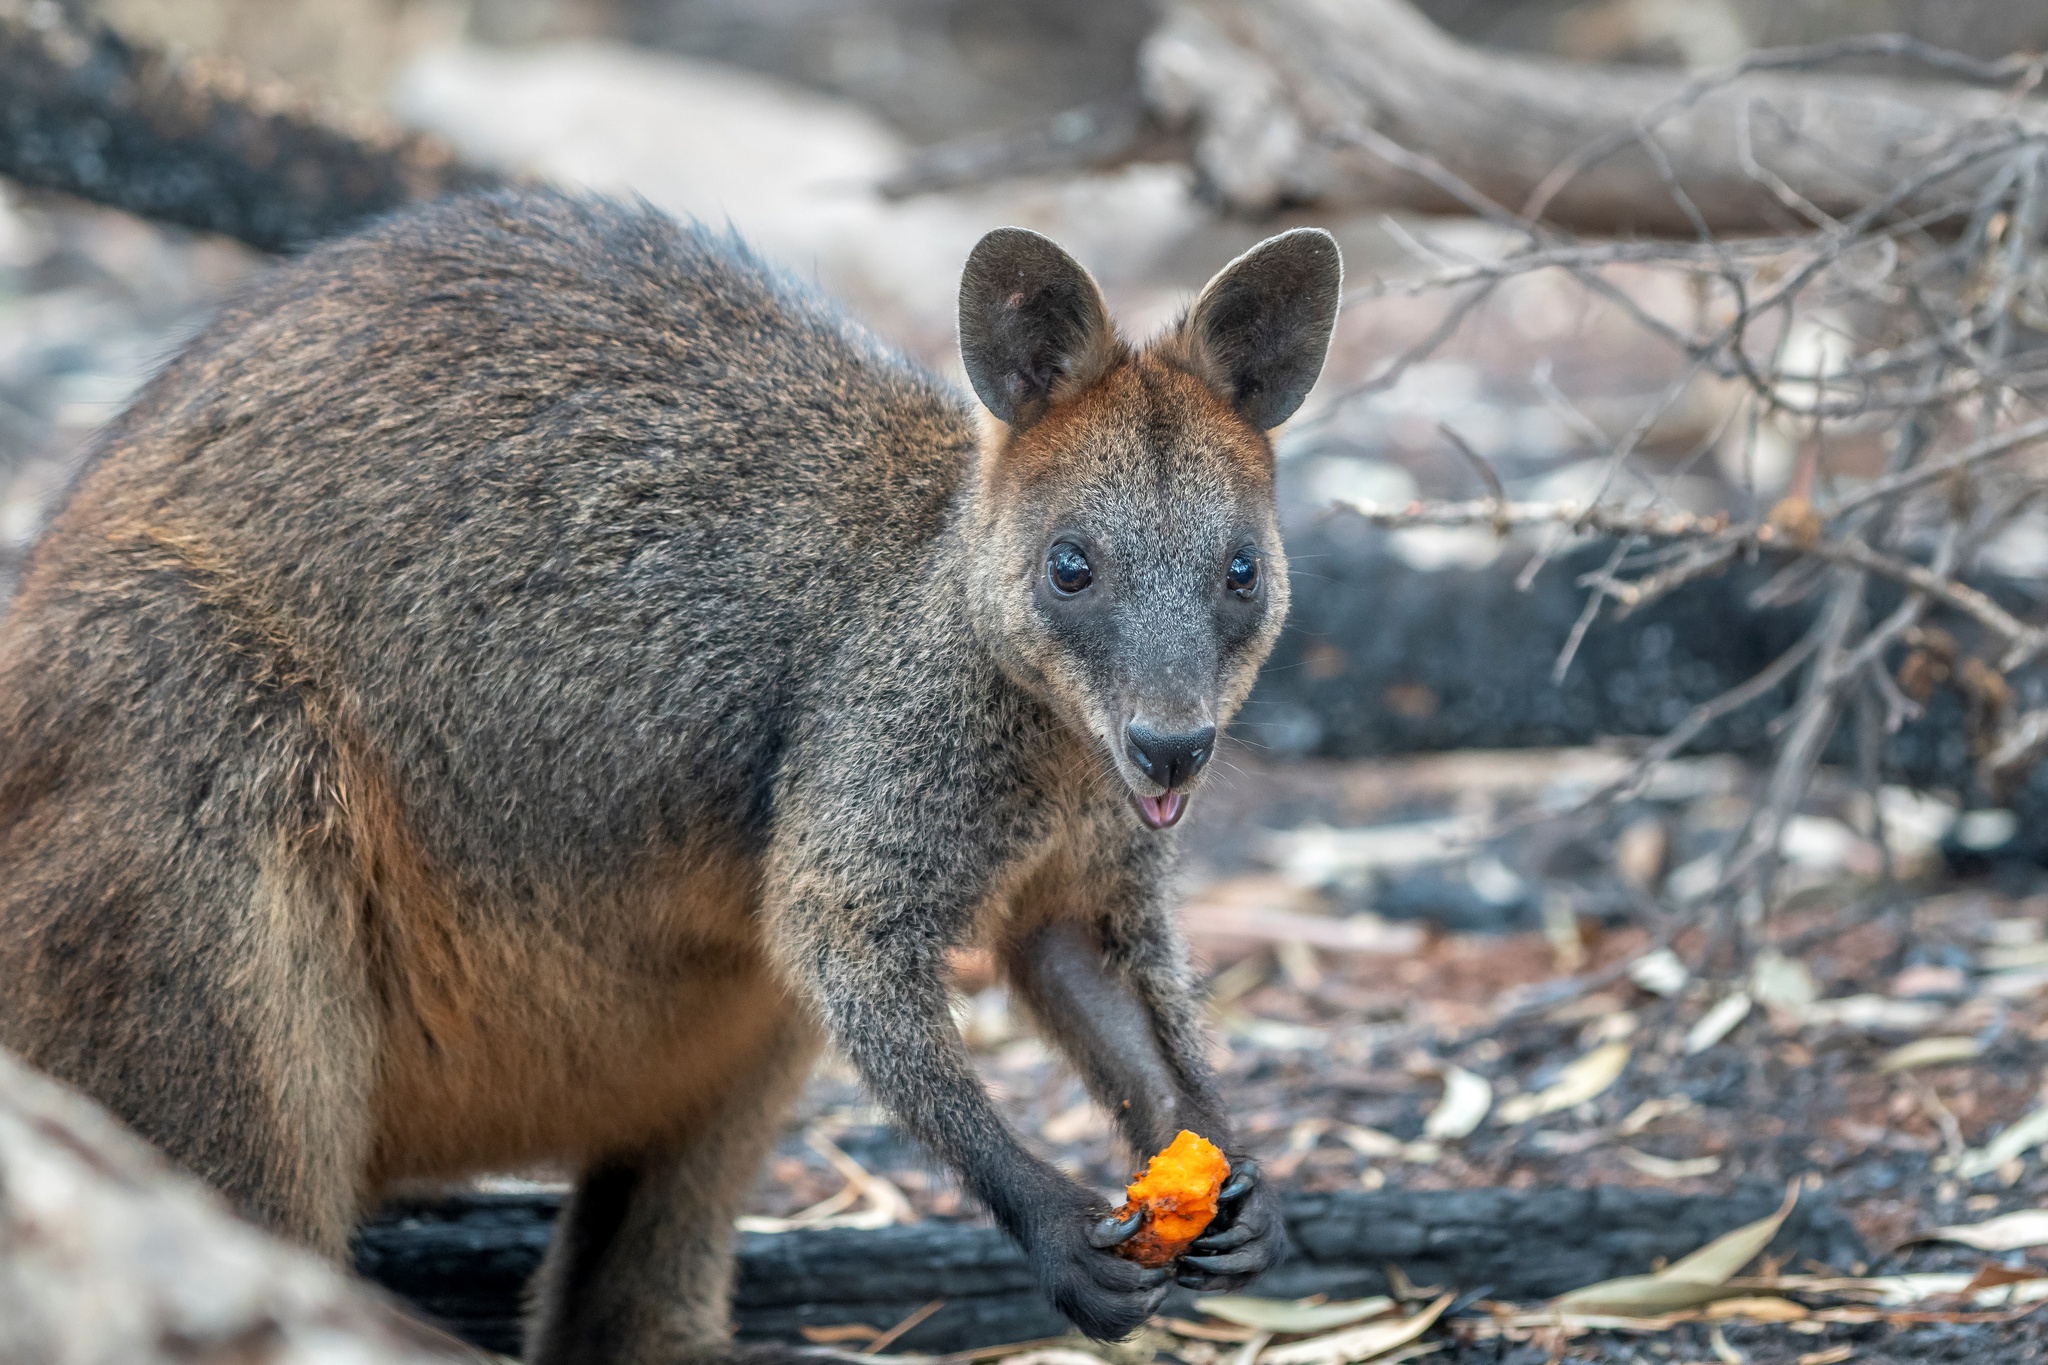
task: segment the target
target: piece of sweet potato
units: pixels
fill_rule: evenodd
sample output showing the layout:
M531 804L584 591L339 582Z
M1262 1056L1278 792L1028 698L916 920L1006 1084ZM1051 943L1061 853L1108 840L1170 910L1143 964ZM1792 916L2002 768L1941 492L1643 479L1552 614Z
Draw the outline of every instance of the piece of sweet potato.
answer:
M1127 1203L1116 1212L1120 1218L1142 1208L1146 1219L1138 1231L1116 1248L1119 1255L1151 1268L1168 1265L1205 1231L1218 1212L1218 1193L1231 1172L1228 1159L1217 1146L1189 1130L1182 1130L1168 1147L1153 1157L1146 1168L1127 1188Z

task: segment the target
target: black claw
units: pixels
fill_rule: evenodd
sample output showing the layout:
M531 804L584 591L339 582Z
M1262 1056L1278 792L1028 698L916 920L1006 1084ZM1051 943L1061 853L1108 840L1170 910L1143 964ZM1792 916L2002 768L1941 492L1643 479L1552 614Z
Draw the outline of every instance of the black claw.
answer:
M1258 1262L1249 1253L1237 1252L1218 1256L1206 1257L1183 1256L1180 1264L1213 1274L1222 1275L1244 1274L1255 1272L1260 1268Z
M1190 1250L1198 1254L1210 1254L1233 1250L1256 1236L1253 1228L1242 1224L1232 1224L1208 1232L1191 1244Z
M1113 1214L1098 1221L1089 1231L1088 1240L1091 1246L1097 1249L1107 1249L1121 1244L1135 1234L1144 1224L1144 1209L1133 1210L1127 1218L1120 1219Z
M1218 1192L1219 1201L1228 1202L1240 1199L1252 1189L1257 1179L1257 1167L1247 1161L1235 1171Z

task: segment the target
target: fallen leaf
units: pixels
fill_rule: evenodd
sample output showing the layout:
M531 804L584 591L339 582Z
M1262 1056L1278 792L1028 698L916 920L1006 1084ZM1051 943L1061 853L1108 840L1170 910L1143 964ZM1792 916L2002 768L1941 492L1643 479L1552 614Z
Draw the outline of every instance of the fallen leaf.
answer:
M1901 1306L1940 1296L1958 1294L1969 1285L1971 1275L1958 1272L1919 1272L1909 1274L1848 1278L1819 1278L1792 1282L1803 1292L1854 1296L1887 1306Z
M1767 1247L1793 1209L1798 1191L1794 1188L1774 1214L1726 1233L1655 1274L1620 1277L1575 1290L1552 1300L1552 1308L1572 1312L1649 1316L1689 1309L1718 1299L1744 1296L1750 1290L1729 1288L1726 1283Z
M1722 1167L1721 1157L1711 1155L1688 1159L1671 1159L1656 1156L1628 1146L1622 1146L1616 1150L1619 1158L1633 1169L1657 1179L1672 1180L1691 1178L1712 1174Z
M1028 1351L1012 1356L1002 1358L1004 1365L1105 1365L1101 1358L1079 1350L1055 1347Z
M1230 1365L1257 1365L1261 1355L1272 1342L1274 1334L1270 1332L1257 1332L1231 1357Z
M1657 1333L1666 1331L1679 1322L1692 1320L1694 1315L1688 1313L1643 1317L1597 1313L1571 1313L1546 1310L1541 1312L1516 1314L1494 1320L1496 1325L1516 1329L1559 1329L1568 1334L1590 1331L1609 1331L1639 1333ZM1486 1325L1482 1324L1480 1329L1483 1334Z
M1433 1164L1442 1157L1441 1145L1433 1141L1420 1140L1405 1144L1400 1157L1408 1163L1422 1165Z
M2002 999L2024 999L2037 995L2048 986L2048 966L1993 972L1979 979L1977 990L1978 996Z
M1962 1243L1984 1251L1999 1252L2048 1245L2048 1209L2030 1209L2005 1214L1978 1224L1946 1226L1912 1239L1916 1241L1946 1241Z
M1999 1287L2023 1284L2044 1278L2042 1272L2030 1266L2018 1270L1993 1263L1988 1263L1980 1266L1963 1292L1968 1294Z
M2034 1110L2006 1128L1982 1148L1965 1151L1956 1162L1955 1173L1958 1178L1968 1180L1995 1170L2031 1150L2048 1142L2048 1105Z
M1261 1358L1260 1365L1344 1365L1371 1360L1412 1342L1431 1326L1456 1297L1447 1292L1411 1317L1399 1320L1370 1322L1365 1325L1295 1343L1269 1351Z
M1377 1129L1353 1124L1336 1125L1333 1130L1341 1141L1361 1155L1371 1159L1400 1159L1408 1145L1392 1135Z
M1852 1345L1844 1344L1822 1350L1803 1354L1796 1358L1795 1365L1837 1365L1851 1359L1855 1353L1855 1349Z
M1678 995L1689 981L1689 972L1674 951L1667 947L1657 949L1639 958L1630 965L1628 975L1633 982L1647 992L1668 998Z
M1737 990L1721 1000L1696 1022L1686 1034L1684 1048L1686 1054L1693 1055L1704 1051L1718 1043L1746 1018L1754 1004L1748 992Z
M1705 1316L1712 1321L1740 1318L1758 1322L1784 1323L1803 1320L1809 1316L1809 1310L1805 1306L1784 1297L1766 1295L1722 1299L1707 1306Z
M1987 1276L1982 1269L1974 1275L1962 1272L1922 1272L1861 1278L1823 1279L1783 1278L1780 1283L1787 1288L1795 1287L1803 1292L1836 1294L1862 1298L1887 1308L1907 1307L1932 1299L1966 1296L1979 1308L1992 1308L2048 1301L2048 1275L2031 1273L2009 1281L2000 1276ZM1849 1320L1838 1316L1829 1320ZM1849 1310L1827 1310L1836 1313Z
M1207 1324L1176 1317L1156 1316L1149 1320L1149 1325L1184 1338L1218 1343L1241 1344L1250 1340L1257 1334L1253 1330L1232 1325Z
M1933 1026L1949 1012L1946 1005L1928 1001L1896 1000L1884 996L1867 993L1813 1002L1804 1012L1803 1019L1808 1024L1831 1024L1868 1031L1916 1032Z
M1638 1027L1638 1019L1633 1011L1617 1010L1605 1013L1590 1024L1581 1036L1585 1044L1619 1041L1633 1036Z
M1767 1008L1800 1015L1817 1000L1819 988L1810 970L1800 961L1772 950L1766 950L1758 954L1750 975L1749 992L1756 1002Z
M1623 1119L1616 1129L1617 1136L1631 1137L1641 1132L1652 1122L1690 1110L1693 1103L1689 1096L1681 1095L1656 1098L1643 1101Z
M1923 1066L1948 1064L1973 1058L1981 1053L1982 1047L1975 1038L1966 1036L1937 1036L1918 1040L1892 1050L1881 1059L1876 1069L1882 1075Z
M899 1320L896 1324L873 1339L860 1349L860 1355L877 1355L885 1351L887 1347L945 1307L947 1300L940 1298L931 1301Z
M1485 1118L1493 1103L1493 1088L1488 1081L1472 1072L1456 1066L1445 1066L1441 1073L1444 1086L1444 1096L1426 1118L1423 1129L1425 1138L1440 1142L1461 1139L1471 1134Z
M1746 1292L1715 1283L1669 1280L1655 1274L1617 1277L1575 1290L1552 1300L1553 1308L1569 1313L1641 1318L1660 1316L1697 1307L1722 1297L1734 1297Z
M1796 1205L1798 1192L1795 1186L1788 1191L1779 1209L1771 1215L1726 1233L1659 1272L1660 1277L1673 1280L1690 1280L1719 1284L1733 1277L1768 1246Z
M1198 1297L1195 1306L1202 1312L1240 1326L1273 1333L1303 1333L1324 1332L1385 1315L1395 1307L1395 1300L1384 1295L1354 1300L1318 1303L1307 1300L1287 1300L1235 1294Z
M2048 966L2048 942L2038 941L1985 947L1980 956L1980 964L1986 971L1999 971L2031 967Z
M1709 1345L1717 1359L1724 1365L1748 1365L1748 1358L1729 1344L1721 1327L1716 1324L1709 1333Z
M1500 1118L1504 1124L1516 1124L1546 1114L1575 1107L1602 1094L1621 1076L1632 1054L1629 1043L1615 1041L1597 1047L1566 1066L1551 1086L1535 1094L1510 1097L1497 1108Z
M1980 1307L1997 1307L2041 1302L2048 1299L2048 1276L2035 1276L1977 1290L1967 1285L1964 1292L1969 1294L1973 1303ZM1973 1287L1977 1277L1973 1277Z
M1923 997L1957 998L1967 994L1967 980L1960 968L1946 965L1920 964L1905 969L1897 974L1890 984L1888 993L1894 997L1905 999Z
M1382 1354L1374 1359L1373 1365L1399 1365L1403 1362L1440 1351L1445 1348L1446 1342L1415 1342L1389 1353Z

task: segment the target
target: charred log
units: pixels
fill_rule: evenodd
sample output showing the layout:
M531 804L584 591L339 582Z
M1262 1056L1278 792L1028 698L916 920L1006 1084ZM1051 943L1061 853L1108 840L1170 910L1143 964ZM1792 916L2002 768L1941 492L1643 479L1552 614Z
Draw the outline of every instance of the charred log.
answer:
M1414 1283L1451 1285L1507 1298L1541 1298L1683 1255L1721 1233L1774 1212L1782 1191L1754 1183L1727 1195L1695 1196L1628 1188L1289 1195L1284 1206L1294 1254L1260 1282L1259 1294L1356 1296L1387 1292L1387 1265L1398 1265ZM742 1235L735 1315L742 1340L798 1340L803 1329L859 1324L887 1330L936 1298L946 1305L901 1338L894 1350L945 1351L1060 1335L1067 1325L1037 1293L1029 1264L1013 1242L994 1228L925 1222L874 1231L838 1230ZM493 1349L516 1349L519 1294L541 1257L560 1200L552 1195L477 1195L394 1208L358 1234L357 1268L472 1342ZM1809 1196L1781 1231L1777 1253L1847 1268L1867 1255L1852 1226L1832 1205ZM1178 1290L1165 1312L1194 1317L1191 1296Z
M57 4L0 0L0 173L32 186L70 193L157 220L226 235L268 252L295 249L412 202L497 183L493 174L462 164L445 144L379 121L324 110L274 84L254 81L228 63L212 59L175 60L156 49L129 42L103 24L76 22Z
M1241 734L1277 752L1355 758L1429 751L1583 745L1618 737L1654 737L1673 729L1691 710L1759 674L1814 626L1820 598L1761 608L1752 599L1782 564L1764 559L1685 586L1631 615L1604 612L1587 631L1561 681L1552 672L1586 603L1581 577L1603 567L1613 546L1594 541L1551 560L1521 589L1521 563L1508 556L1486 568L1417 570L1400 557L1388 535L1341 513L1288 537L1296 566L1289 623L1238 725ZM1955 652L1922 651L1924 711L1883 738L1882 771L1887 780L1958 793L1975 804L2008 804L2018 811L2029 854L2048 857L2048 765L2036 765L1998 788L1982 780L1982 761L1999 714L2048 706L2048 668L2036 663L1999 685L1969 664L1972 623L1936 611L1929 636L1955 642ZM1687 752L1768 755L1778 739L1771 725L1799 695L1796 674L1701 731ZM1974 584L2024 620L2048 615L2048 584L1981 577ZM1844 724L1829 743L1830 761L1855 762L1855 725ZM1868 609L1878 618L1898 604L1900 588L1876 585ZM1916 650L1902 644L1889 660L1896 672Z

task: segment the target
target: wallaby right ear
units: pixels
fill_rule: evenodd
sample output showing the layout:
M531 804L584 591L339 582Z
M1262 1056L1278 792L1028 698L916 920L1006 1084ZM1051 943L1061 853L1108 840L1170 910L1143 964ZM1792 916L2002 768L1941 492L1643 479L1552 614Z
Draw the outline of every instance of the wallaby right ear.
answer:
M1086 388L1113 364L1120 345L1099 289L1089 273L1047 237L1027 229L1010 227L991 230L972 250L962 273L959 308L960 347L964 366L974 390L993 415L1014 428L1035 423L1055 401Z
M1317 380L1325 360L1342 297L1342 261L1335 238L1320 229L1298 228L1265 240L1226 266L1208 283L1181 323L1177 340L1185 362L1254 427L1267 431L1296 412Z

